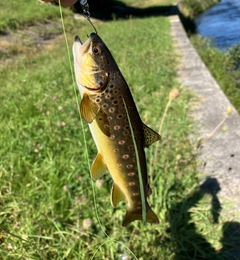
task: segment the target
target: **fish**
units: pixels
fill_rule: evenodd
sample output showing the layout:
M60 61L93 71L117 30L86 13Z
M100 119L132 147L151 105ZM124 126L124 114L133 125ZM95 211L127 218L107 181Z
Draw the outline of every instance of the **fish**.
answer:
M122 223L123 227L136 220L142 220L142 214L143 203L145 203L146 209L146 222L155 224L159 224L159 219L147 202L147 197L151 194L151 190L149 186L146 159L144 148L149 146L156 141L160 140L160 135L143 123L138 112L133 98L128 85L110 51L98 34L92 32L83 44L78 34L75 37L72 50L73 52L75 79L81 95L80 112L81 116L89 125L90 130L98 151L97 155L91 167L91 176L93 180L98 180L108 171L113 179L113 183L110 200L113 207L117 207L118 203L124 200L127 204L127 211ZM142 177L145 202L141 201L140 183L138 174ZM136 157L138 153L141 171L141 176L138 170L137 161Z

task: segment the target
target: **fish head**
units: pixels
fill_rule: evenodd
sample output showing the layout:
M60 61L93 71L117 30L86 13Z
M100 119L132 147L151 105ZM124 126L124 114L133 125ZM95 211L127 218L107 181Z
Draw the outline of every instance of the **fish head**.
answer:
M78 36L76 36L73 46L74 66L76 81L81 93L96 92L100 92L104 90L107 86L109 81L110 73L113 69L117 66L110 52L100 37L95 33L91 33L89 37L83 44Z

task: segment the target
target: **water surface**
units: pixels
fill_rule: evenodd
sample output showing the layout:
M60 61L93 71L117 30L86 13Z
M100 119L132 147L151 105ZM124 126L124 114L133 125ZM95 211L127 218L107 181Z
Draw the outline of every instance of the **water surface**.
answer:
M240 0L222 0L222 1L208 10L196 17L195 21L197 29L197 33L201 34L204 37L211 37L215 45L221 49L225 50L235 44L240 43Z

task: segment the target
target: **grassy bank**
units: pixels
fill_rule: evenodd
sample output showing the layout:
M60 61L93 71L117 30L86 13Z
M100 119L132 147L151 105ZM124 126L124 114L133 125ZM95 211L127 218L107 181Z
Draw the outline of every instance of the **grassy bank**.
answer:
M179 7L182 13L185 17L190 17L192 18L198 14L205 11L211 7L212 6L220 2L222 0L183 0L179 2Z
M25 26L35 24L38 22L44 22L48 20L48 19L59 18L59 10L54 5L50 4L46 4L39 1L24 1L12 0L11 3L7 1L1 1L0 6L0 32L8 31L19 28ZM64 13L69 13L67 9L64 9Z
M127 205L121 204L116 210L111 207L109 200L112 183L108 174L100 181L96 183L90 180L89 165L96 155L96 148L86 124L81 124L79 113L79 96L72 78L64 38L58 39L52 47L37 53L31 52L0 69L1 85L0 97L1 101L0 126L1 143L0 148L0 203L1 207L0 218L0 259L118 259L127 255L129 259L204 259L212 259L217 257L215 249L220 249L220 239L222 235L222 224L218 209L211 208L213 197L198 186L198 182L193 149L188 140L192 127L186 115L191 101L191 96L176 83L176 61L170 33L170 23L166 17L147 17L139 19L131 19L107 22L96 24L99 33L111 51L130 86L140 114L144 122L157 131L172 88L179 88L180 96L172 102L162 128L162 140L159 145L156 162L152 165L156 145L147 150L149 176L153 193L150 198L150 204L159 217L161 223L156 226L149 225L143 226L141 222L136 222L126 228L120 227ZM69 16L64 19L69 45L73 43L74 35L79 34L83 41L92 29L86 21L74 20Z
M240 45L235 45L237 46L230 48L225 54L212 44L210 39L205 38L205 39L198 35L194 35L191 37L191 41L199 54L210 71L221 87L222 89L236 109L240 112L240 70L239 66L240 58Z

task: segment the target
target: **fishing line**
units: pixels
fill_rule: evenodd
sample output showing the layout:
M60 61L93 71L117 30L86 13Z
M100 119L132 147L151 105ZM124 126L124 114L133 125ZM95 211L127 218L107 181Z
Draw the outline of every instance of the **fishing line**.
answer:
M103 243L96 249L92 258L93 260L98 251L102 246L108 242L114 242L121 245L127 249L130 254L137 260L137 258L131 250L125 245L121 242L111 238L105 231L103 226L100 220L97 209L96 195L95 190L95 183L91 179L91 184L93 193L94 205L97 218L99 224L102 230L102 231L108 239ZM59 5L60 14L62 25L63 31L68 57L69 64L71 73L74 91L77 107L79 107L79 103L75 86L75 80L70 53L70 50L69 45L67 39L66 33L63 16L62 13L62 8L60 3ZM85 149L86 153L85 154L89 170L89 173L91 170L89 155L87 146L87 142L84 130L84 126L82 118L80 114L80 110L78 110L79 112L80 121L82 129L82 132L84 140ZM86 20L90 21L90 18ZM94 25L93 28L95 29Z
M76 83L75 84L75 79L70 52L70 50L67 38L64 22L62 11L61 2L61 0L59 0L59 8L62 26L65 42L67 51L69 64L72 78L73 87L75 96L75 100L77 104L77 106L79 109L80 105L78 100L77 91L75 87L74 87ZM90 172L91 172L91 168L90 164L89 155L87 144L87 142L84 130L84 124L82 118L80 114L80 110L78 109L78 110L80 121L82 132L83 137L84 141L85 151L85 155L89 171ZM105 231L103 225L102 225L98 214L96 198L95 188L93 180L91 180L91 185L93 193L93 197L94 205L95 210L97 219L104 234L108 237L109 237L107 233Z
M134 258L134 259L138 260L138 259L132 251L123 243L114 239L113 239L105 232L104 227L101 222L98 214L97 205L96 199L95 184L93 180L91 180L91 185L93 193L94 206L98 222L104 234L108 239L97 248L94 253L92 258L93 260L96 254L102 246L108 242L114 242L124 247ZM62 26L68 57L69 64L71 73L74 91L76 103L77 103L77 107L79 107L79 103L76 88L74 87L76 83L75 84L75 79L70 52L69 44L68 44L66 32L64 22L62 11L61 2L61 0L59 0L59 8ZM89 171L90 172L91 172L91 168L90 164L89 155L87 144L87 142L84 130L84 124L82 118L80 114L80 110L78 109L80 120L84 142L85 149L86 153L85 154ZM95 27L92 23L90 19L90 15L89 8L87 1L88 0L80 0L80 3L85 13L84 17L88 20L94 29L97 35L97 31ZM145 208L145 219L146 217L146 206ZM136 153L137 155L137 150Z

